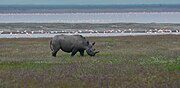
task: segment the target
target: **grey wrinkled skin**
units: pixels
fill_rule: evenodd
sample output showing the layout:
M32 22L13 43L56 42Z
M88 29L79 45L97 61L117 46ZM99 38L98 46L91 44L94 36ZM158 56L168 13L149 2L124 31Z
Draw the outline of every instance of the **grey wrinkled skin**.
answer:
M57 52L61 49L63 51L69 53L71 53L71 56L73 56L78 52L80 52L80 55L83 56L84 56L84 52L86 49L87 54L91 56L95 56L98 52L99 54L99 51L95 51L95 49L93 49L93 47L95 43L95 42L91 44L90 44L88 40L86 40L86 38L80 35L57 35L55 36L54 36L50 42L50 47L52 51L52 56L56 57Z

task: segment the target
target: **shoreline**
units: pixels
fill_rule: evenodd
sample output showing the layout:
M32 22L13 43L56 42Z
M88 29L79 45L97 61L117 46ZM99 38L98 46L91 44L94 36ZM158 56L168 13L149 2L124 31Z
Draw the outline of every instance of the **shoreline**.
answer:
M180 35L180 32L176 32L172 33L66 33L52 34L0 34L0 38L50 38L55 36L56 35L81 35L87 37L105 37L120 36L148 36L163 35Z

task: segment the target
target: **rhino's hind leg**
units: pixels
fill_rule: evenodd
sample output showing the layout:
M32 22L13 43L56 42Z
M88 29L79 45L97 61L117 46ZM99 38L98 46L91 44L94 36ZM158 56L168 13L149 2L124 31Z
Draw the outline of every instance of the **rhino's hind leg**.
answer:
M57 52L54 52L53 50L52 55L54 57L56 57Z
M57 52L59 51L60 47L57 47L53 46L52 56L55 57L56 57Z

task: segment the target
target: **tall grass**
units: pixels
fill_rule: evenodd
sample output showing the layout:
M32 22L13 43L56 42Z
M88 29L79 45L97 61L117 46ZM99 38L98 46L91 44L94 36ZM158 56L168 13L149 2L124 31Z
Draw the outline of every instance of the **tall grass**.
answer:
M177 88L180 86L179 82L180 76L180 35L164 35L160 36L134 36L112 37L90 37L86 39L96 42L95 48L101 51L95 57L91 57L86 54L82 58L78 52L74 57L70 57L70 54L60 51L58 53L56 58L51 56L51 52L49 46L49 39L44 38L36 39L0 39L0 87L21 88L27 87L28 88L37 88L41 87L46 88L75 88L125 88L123 87L132 88L136 87L151 88L153 87L158 88L162 88L166 87Z

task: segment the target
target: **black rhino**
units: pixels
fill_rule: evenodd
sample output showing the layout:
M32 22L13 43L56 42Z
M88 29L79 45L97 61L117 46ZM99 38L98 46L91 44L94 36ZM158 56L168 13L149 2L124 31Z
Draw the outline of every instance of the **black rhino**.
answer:
M78 52L80 52L80 55L83 56L84 56L84 52L86 49L87 54L91 56L95 56L99 51L95 51L95 49L93 47L95 43L94 41L91 45L89 42L86 38L81 35L57 35L55 36L54 36L50 42L50 47L52 51L52 56L56 57L57 52L61 49L63 51L68 53L72 52L71 55L72 56L73 56Z

